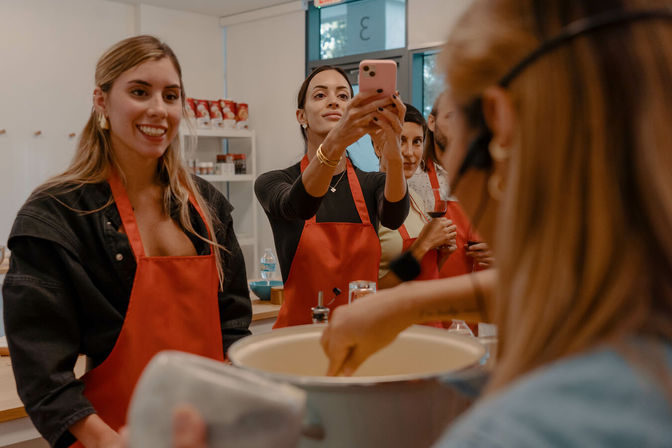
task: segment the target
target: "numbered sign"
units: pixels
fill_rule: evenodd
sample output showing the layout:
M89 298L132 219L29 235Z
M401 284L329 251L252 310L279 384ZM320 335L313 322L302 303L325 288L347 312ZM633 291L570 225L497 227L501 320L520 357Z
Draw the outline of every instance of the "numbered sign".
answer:
M386 3L375 1L362 1L356 3L348 4L347 15L347 36L346 45L353 50L347 52L351 54L377 51L385 48L385 17Z

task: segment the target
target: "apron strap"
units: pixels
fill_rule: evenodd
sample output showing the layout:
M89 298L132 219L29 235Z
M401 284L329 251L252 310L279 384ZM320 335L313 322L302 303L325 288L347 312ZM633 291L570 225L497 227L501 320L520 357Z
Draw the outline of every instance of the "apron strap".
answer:
M136 261L146 256L133 210L133 208L128 197L126 190L116 169L113 169L108 179L109 184L126 233L135 257ZM190 192L189 200L196 210L204 223L208 235L208 239L213 240L212 234L201 208L193 196ZM210 246L211 254L214 254L215 249L211 243Z
M410 235L407 230L405 224L403 224L398 228L398 232L400 233L402 240L406 241L407 240L411 239Z
M346 159L347 165L347 175L353 198L359 214L361 222L367 225L371 224L366 204L361 187L352 164L349 158Z
M349 158L346 157L346 173L355 205L357 209L362 224L369 225L371 223L363 194L352 163ZM307 155L304 155L301 161L301 172L303 172L308 165L309 161ZM316 223L316 214L305 222L309 223Z
M433 190L434 200L435 198L435 204L441 201L440 195L438 190L440 187L436 170L434 163L431 159L427 159L427 172L431 186Z
M132 206L117 170L113 168L108 180L116 206L118 210L127 236L135 257L136 261L145 257L145 253L136 220L134 215Z

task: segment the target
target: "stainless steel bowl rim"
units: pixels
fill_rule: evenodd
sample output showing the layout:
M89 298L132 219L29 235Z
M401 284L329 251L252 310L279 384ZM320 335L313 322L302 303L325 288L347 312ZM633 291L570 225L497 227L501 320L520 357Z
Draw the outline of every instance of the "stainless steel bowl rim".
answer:
M329 388L335 386L347 386L360 388L385 385L395 385L412 383L433 382L444 380L453 375L461 375L481 366L487 361L489 355L487 349L476 338L460 335L451 335L451 337L461 339L469 343L476 342L481 346L482 352L478 359L474 362L461 368L437 372L430 372L423 374L413 373L415 374L374 376L350 377L340 376L336 377L287 374L268 371L243 365L237 359L235 347L246 343L244 338L234 343L231 347L229 353L229 360L238 368L276 380L286 382L290 384L309 387L322 387ZM327 326L316 324L290 327L274 330L270 334L277 334L302 328ZM431 330L442 331L446 330L434 329L423 327Z

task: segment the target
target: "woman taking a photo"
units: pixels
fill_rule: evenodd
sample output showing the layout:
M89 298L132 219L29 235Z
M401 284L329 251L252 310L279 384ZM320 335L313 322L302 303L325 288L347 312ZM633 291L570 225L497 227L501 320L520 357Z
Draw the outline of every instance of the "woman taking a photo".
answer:
M470 132L476 135L465 158L448 155L443 163L455 187L454 192L472 217L475 207L487 207L482 219L474 223L487 241L494 238L499 270L494 301L484 303L499 327L499 355L484 397L447 432L438 447L589 447L672 446L672 192L670 145L672 138L672 12L670 1L477 0L455 27L445 47L443 62L453 97L467 119ZM445 308L474 307L474 284L461 278L403 284L336 310L322 341L331 361L330 373L351 373L365 358L389 342L407 325L440 316ZM473 200L485 194L486 205ZM497 216L496 234L492 232L495 212Z
M379 223L391 228L398 228L407 216L409 205L399 141L405 108L398 95L381 98L377 92L361 93L353 98L351 85L342 69L326 66L316 68L305 80L298 93L296 114L306 145L306 153L301 162L283 170L271 171L260 176L255 183L255 192L270 222L284 282L284 301L274 328L311 323L311 307L317 306L319 290L324 293L325 305L332 309L347 302L347 294L336 295L338 291L346 291L351 280L377 280L380 248L376 231ZM388 174L363 172L355 168L345 154L346 148L364 135L382 130L381 151L388 162Z
M36 190L19 212L8 241L13 255L3 288L5 326L18 392L33 423L52 447L69 447L77 438L78 446L95 447L116 446L133 388L147 362L158 352L170 348L222 360L231 343L250 333L251 309L242 254L233 231L230 203L208 183L191 176L184 165L178 130L186 106L180 66L172 49L152 36L138 36L121 41L104 53L96 66L93 110L83 131L71 167ZM72 372L79 354L87 355L90 369L80 380Z

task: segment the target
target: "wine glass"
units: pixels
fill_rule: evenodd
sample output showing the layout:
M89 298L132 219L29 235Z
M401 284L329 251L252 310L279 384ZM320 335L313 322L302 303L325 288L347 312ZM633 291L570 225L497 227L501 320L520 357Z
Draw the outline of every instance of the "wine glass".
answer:
M433 201L425 204L427 213L432 219L442 217L444 216L447 210L447 194L443 189L439 188L432 188Z

